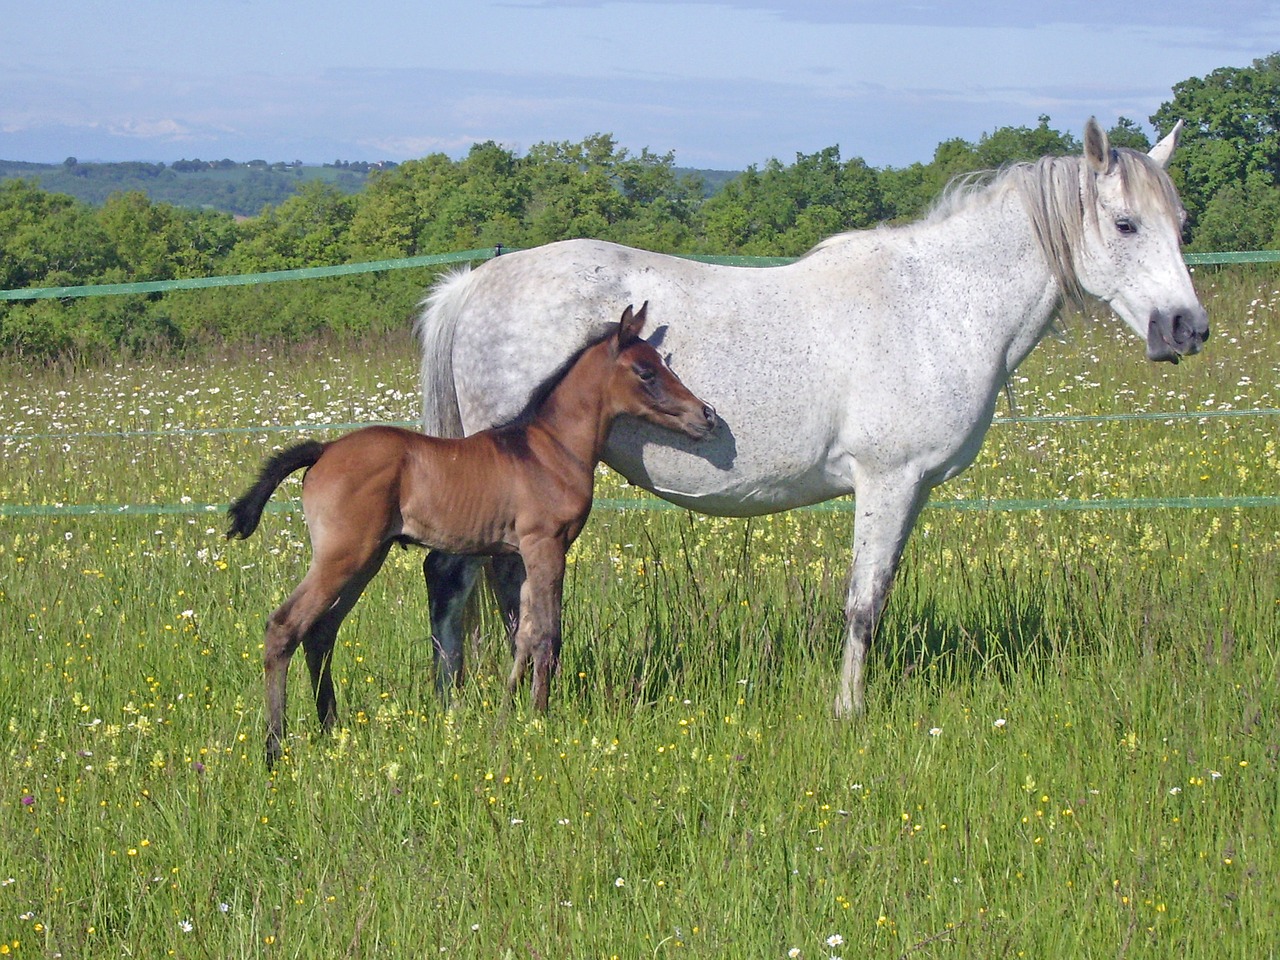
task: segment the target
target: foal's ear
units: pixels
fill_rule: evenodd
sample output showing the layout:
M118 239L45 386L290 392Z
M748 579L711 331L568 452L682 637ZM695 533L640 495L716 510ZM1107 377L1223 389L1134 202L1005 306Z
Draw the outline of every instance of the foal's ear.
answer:
M646 321L646 317L648 301L645 301L638 311L633 312L632 305L628 305L622 315L617 335L616 344L619 351L639 339Z

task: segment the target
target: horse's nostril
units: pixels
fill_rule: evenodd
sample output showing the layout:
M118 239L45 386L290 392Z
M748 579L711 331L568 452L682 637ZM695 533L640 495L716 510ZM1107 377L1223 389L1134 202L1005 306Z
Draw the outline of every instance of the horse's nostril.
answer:
M716 420L716 411L710 404L705 404L703 410L704 416L708 423L714 424Z

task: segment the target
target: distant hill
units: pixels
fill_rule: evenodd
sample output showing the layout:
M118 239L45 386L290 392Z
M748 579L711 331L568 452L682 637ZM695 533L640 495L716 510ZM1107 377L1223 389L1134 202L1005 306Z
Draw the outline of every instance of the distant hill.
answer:
M114 192L143 191L151 200L189 208L218 210L240 216L256 216L267 206L280 205L306 183L324 180L345 193L357 193L364 188L369 173L388 165L363 162L340 162L318 166L293 163L181 160L170 164L137 162L82 163L70 158L59 165L0 160L0 179L23 178L34 181L45 191L67 194L94 205L100 205ZM738 172L676 168L676 174L693 174L702 178L706 197L718 192Z
M142 191L153 201L194 208L214 209L242 216L256 216L266 206L279 204L294 194L305 183L322 180L349 194L361 191L372 165L316 166L283 163L181 160L169 165L139 162L79 163L71 159L61 164L41 164L0 160L0 179L23 178L36 181L43 190L67 194L97 206L115 192Z
M709 197L719 192L727 183L741 175L742 171L711 170L701 169L681 168L674 168L676 175L695 175L701 178L704 184L704 196Z

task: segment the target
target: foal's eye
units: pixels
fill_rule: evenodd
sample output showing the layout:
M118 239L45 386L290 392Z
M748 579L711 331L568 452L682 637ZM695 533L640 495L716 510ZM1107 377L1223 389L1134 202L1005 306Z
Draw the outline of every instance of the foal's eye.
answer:
M647 383L653 381L657 375L655 371L651 368L646 366L636 365L632 370L640 380Z
M1115 225L1118 232L1123 235L1129 235L1136 234L1138 230L1137 224L1131 219L1126 217L1122 217L1115 220Z

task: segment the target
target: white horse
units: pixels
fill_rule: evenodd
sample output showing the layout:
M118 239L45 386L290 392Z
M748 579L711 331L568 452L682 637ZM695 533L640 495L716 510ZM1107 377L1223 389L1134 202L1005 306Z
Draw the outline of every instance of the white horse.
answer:
M1046 158L954 187L919 223L835 235L792 264L770 268L721 267L592 240L565 241L503 256L444 278L430 292L419 320L425 431L442 436L463 436L505 421L523 408L536 388L584 345L603 335L619 304L649 300L652 338L690 388L714 403L722 422L712 437L699 445L633 420L616 423L603 460L633 483L702 514L757 516L855 494L854 552L846 603L847 625L836 715L863 712L865 658L909 533L931 490L968 467L980 448L1003 384L1047 331L1062 302L1087 293L1105 302L1143 340L1150 360L1175 362L1200 350L1210 331L1179 249L1184 212L1166 170L1181 124L1147 154L1114 148L1092 118L1084 130L1084 156ZM433 553L425 562L440 689L462 681L461 611L483 559ZM493 580L509 628L515 625L520 569L498 569Z

